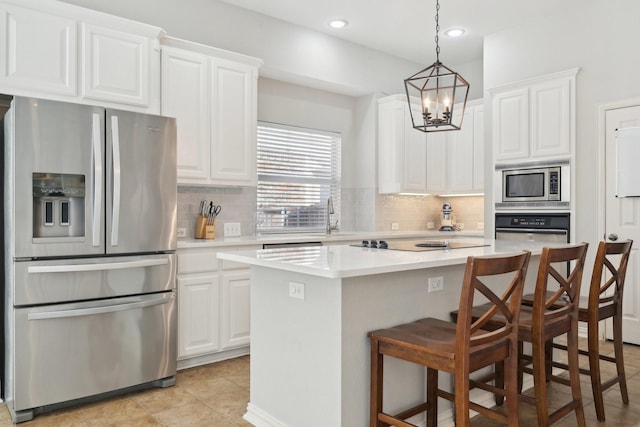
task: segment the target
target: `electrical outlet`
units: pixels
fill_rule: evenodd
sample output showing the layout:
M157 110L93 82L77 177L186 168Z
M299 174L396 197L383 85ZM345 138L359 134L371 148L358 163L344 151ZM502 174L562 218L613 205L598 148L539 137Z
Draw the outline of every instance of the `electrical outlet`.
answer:
M305 296L305 286L303 283L295 282L289 282L289 295L290 297L304 300Z
M435 225L433 221L429 221L428 223L427 221L427 229L434 229L435 227Z
M435 276L437 277L432 277L428 278L428 292L434 292L443 291L444 287L444 277L442 276Z
M391 223L391 230L394 231L398 231L399 229L399 223Z
M182 238L186 237L186 228L180 227L181 228L177 228L177 236L178 238Z
M224 225L224 236L227 237L236 237L241 235L241 226L240 222L225 222Z
M483 230L484 228L484 222L478 222L477 225L477 229Z

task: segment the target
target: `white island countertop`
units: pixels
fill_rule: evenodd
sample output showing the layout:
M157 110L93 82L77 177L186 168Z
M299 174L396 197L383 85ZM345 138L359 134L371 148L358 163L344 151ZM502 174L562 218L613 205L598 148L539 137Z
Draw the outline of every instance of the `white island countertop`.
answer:
M341 245L295 248L219 252L217 256L221 259L286 271L301 273L324 278L344 278L394 272L466 264L467 257L513 253L528 249L534 255L539 255L543 246L554 246L546 242L492 240L473 238L458 238L455 242L467 242L487 245L479 247L451 249L442 249L420 252L377 249Z

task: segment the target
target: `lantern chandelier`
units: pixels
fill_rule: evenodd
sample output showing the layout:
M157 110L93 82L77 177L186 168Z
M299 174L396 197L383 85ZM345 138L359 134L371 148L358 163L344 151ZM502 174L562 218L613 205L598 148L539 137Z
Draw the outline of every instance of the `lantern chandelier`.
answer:
M436 61L430 66L406 79L404 82L412 120L412 124L414 128L424 132L431 132L457 130L461 129L469 88L469 84L464 78L441 63L439 59L440 50L439 43L439 0L436 0L436 13L435 17L436 27L435 41L436 45Z

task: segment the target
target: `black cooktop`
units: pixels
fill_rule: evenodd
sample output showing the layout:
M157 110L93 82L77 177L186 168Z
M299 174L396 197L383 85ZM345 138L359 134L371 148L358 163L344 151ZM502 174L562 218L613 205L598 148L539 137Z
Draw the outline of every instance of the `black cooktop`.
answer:
M364 247L382 249L405 251L412 251L416 252L449 249L467 248L489 246L487 243L457 241L453 240L418 240L394 242L389 243L383 240L379 241L373 240L372 241L365 240L360 244L350 246Z

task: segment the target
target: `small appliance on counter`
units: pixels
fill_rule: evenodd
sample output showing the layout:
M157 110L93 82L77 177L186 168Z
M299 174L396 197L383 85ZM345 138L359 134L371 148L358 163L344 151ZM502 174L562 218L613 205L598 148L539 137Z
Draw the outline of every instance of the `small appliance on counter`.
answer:
M448 203L444 203L441 212L442 212L441 225L438 231L455 231L454 227L455 223L454 217L452 214L452 206Z

